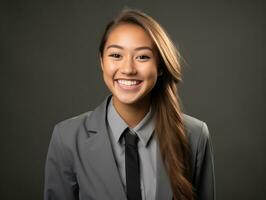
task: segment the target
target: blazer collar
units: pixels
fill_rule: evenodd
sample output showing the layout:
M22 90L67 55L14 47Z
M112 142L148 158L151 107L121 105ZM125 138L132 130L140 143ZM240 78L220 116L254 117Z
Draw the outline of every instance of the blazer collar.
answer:
M96 107L89 117L88 117L85 122L87 132L90 133L96 133L102 130L107 127L106 111L108 104L111 99L112 95L110 95L105 98L105 99L101 104Z
M85 122L86 129L90 139L88 139L88 156L91 160L91 164L93 165L99 176L103 179L103 183L106 183L106 188L109 190L111 197L116 197L112 199L126 199L126 194L123 188L122 182L120 178L119 172L116 165L115 160L112 149L107 130L107 124L106 113L107 107L112 95L109 95L88 117ZM169 180L164 166L161 157L161 156L158 144L157 153L157 175L156 196L156 200L162 200L160 199L170 200L172 197L172 193Z

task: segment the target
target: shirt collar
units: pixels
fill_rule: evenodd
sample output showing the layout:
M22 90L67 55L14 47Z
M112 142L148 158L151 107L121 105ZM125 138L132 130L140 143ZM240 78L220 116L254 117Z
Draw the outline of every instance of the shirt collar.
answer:
M154 113L152 109L152 106L150 106L149 112L145 115L143 119L133 128L130 128L132 132L137 134L140 140L143 144L146 147L154 131L155 124L154 119L155 121ZM116 142L119 142L121 136L125 129L129 128L127 124L126 123L120 116L117 112L113 104L112 98L108 105L107 114L107 120L110 128L114 136Z

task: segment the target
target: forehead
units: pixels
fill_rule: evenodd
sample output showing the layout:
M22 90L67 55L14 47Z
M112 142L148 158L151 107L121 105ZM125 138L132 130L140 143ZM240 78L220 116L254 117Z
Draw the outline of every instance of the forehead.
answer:
M135 24L124 23L118 25L114 28L110 32L106 42L106 46L113 44L121 45L127 47L147 46L154 48L154 43L152 39L148 33L141 27L140 26Z

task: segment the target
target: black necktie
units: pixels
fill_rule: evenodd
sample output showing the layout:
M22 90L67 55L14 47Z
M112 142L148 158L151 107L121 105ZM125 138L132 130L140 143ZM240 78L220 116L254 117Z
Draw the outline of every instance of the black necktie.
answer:
M126 178L127 198L129 200L141 200L140 177L139 171L139 165L138 148L137 146L138 138L136 134L131 134L129 129L127 129L125 133L125 150L126 174Z

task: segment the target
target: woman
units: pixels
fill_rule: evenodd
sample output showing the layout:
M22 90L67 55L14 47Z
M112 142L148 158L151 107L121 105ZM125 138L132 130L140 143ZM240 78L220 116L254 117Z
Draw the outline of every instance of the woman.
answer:
M107 26L99 48L101 66L104 80L112 95L108 96L96 109L59 123L54 128L47 156L45 172L45 186L44 193L45 199L93 199L102 200L109 199L120 200L124 199L135 200L139 199L162 200L172 199L181 200L190 200L194 199L207 200L215 200L215 185L212 149L210 137L206 123L182 113L177 89L177 85L181 80L180 56L164 29L153 19L145 13L135 10L123 10Z

